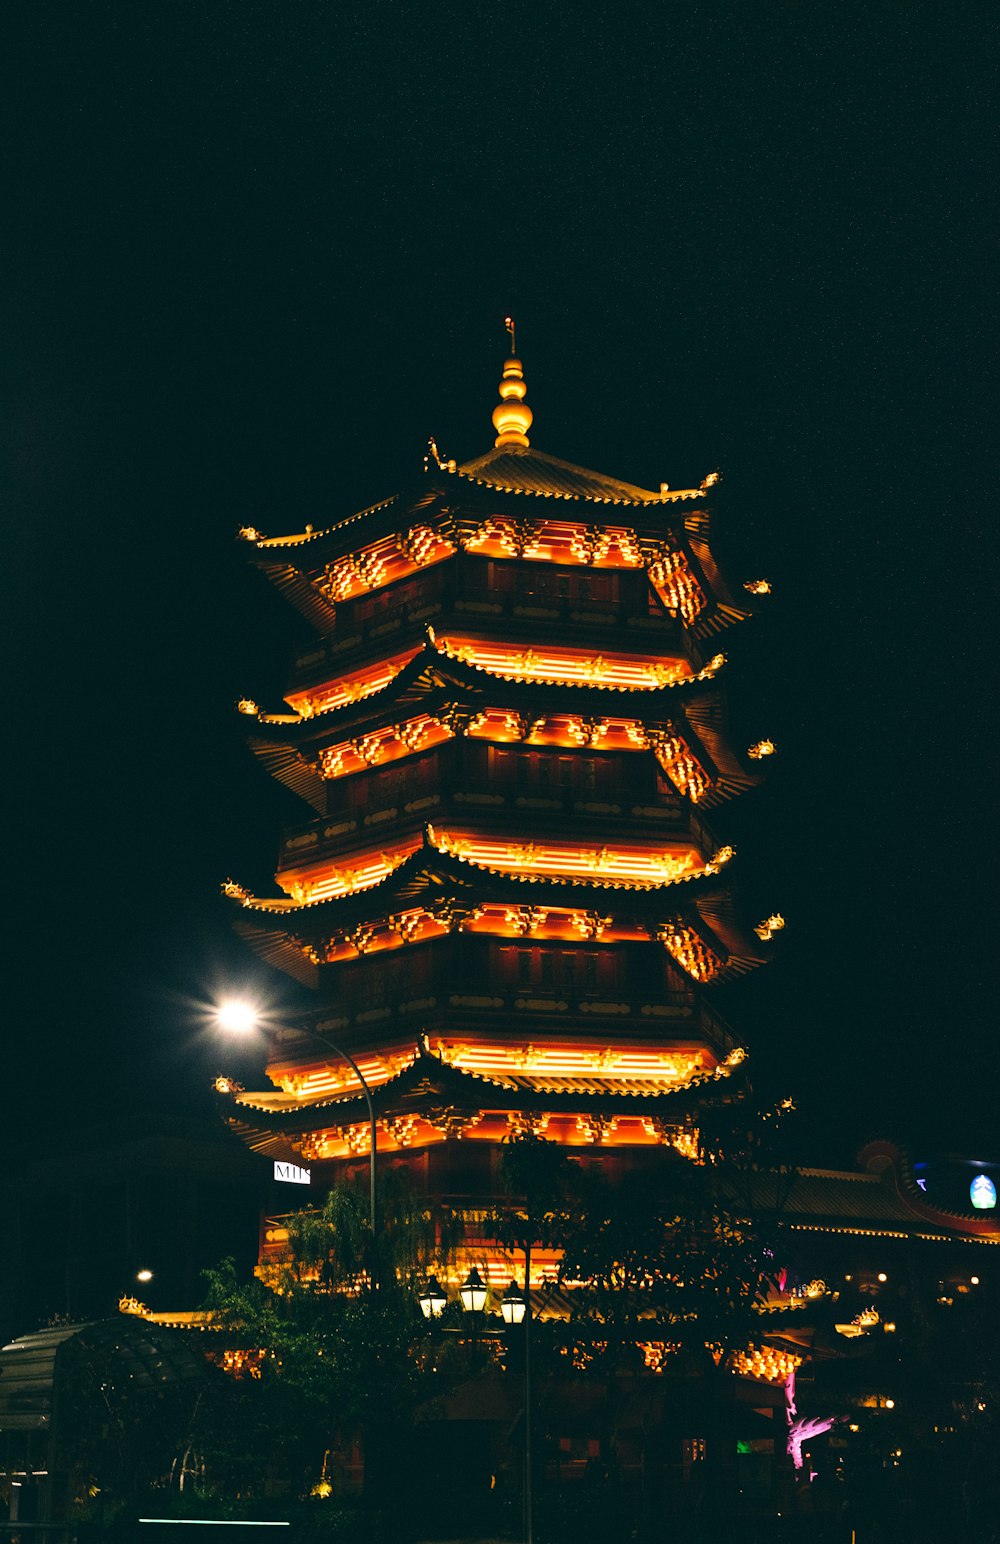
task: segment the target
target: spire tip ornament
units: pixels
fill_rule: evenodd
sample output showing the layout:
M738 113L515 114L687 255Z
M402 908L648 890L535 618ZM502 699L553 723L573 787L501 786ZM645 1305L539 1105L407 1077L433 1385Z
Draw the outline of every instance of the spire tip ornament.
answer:
M533 419L532 411L523 400L526 394L522 365L515 352L515 322L509 315L503 321L510 340L510 355L503 366L503 376L499 386L501 401L493 411L492 421L497 432L495 443L497 448L514 445L527 448L530 443L527 433Z

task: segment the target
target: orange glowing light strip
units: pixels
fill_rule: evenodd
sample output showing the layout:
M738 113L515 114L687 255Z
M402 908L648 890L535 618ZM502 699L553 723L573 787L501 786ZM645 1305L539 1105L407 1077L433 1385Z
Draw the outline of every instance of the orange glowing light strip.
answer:
M403 533L388 537L328 564L321 577L316 581L318 588L337 604L389 585L453 555L456 550L454 545L425 525L418 525Z
M788 1376L803 1364L802 1356L768 1345L758 1346L750 1345L745 1350L735 1351L731 1354L730 1367L734 1374L769 1383L784 1383Z
M649 933L634 923L618 922L614 917L561 908L513 908L507 904L487 903L478 907L465 923L466 930L509 938L530 937L578 943L582 941L597 942L646 941Z
M611 569L643 567L644 555L635 531L628 527L591 525L543 520L533 522L527 527L505 516L489 516L463 542L467 550L494 557L517 557L533 561L543 561Z
M425 713L410 720L381 728L360 739L354 738L323 748L319 753L320 769L324 778L332 779L423 752L452 737L452 731L437 719Z
M365 669L339 678L320 687L290 694L285 698L291 707L303 717L308 718L355 701L361 700L389 685L403 667L420 652L420 648L414 648Z
M468 723L466 735L493 743L576 748L583 746L598 750L645 751L653 748L662 767L679 791L697 802L712 784L682 737L672 733L664 743L651 742L641 720L612 718L586 724L573 714L550 715L535 721L526 737L523 724L514 711L487 707ZM324 778L333 779L426 751L453 737L453 731L438 719L425 713L402 723L381 728L363 737L338 742L319 751L320 772Z
M478 1040L474 1043L443 1040L435 1042L434 1049L441 1059L461 1069L483 1075L555 1075L588 1078L625 1078L646 1080L659 1087L670 1087L687 1082L700 1071L713 1069L715 1061L705 1050L687 1052L615 1046L601 1049L591 1045L520 1045Z
M482 1248L468 1247L457 1254L454 1261L438 1266L434 1273L444 1288L450 1289L457 1298L460 1287L473 1264L477 1267L484 1282L498 1295L506 1289L513 1277L523 1289L524 1279L524 1259L522 1251L516 1250L509 1256L498 1252L495 1244L484 1241ZM563 1251L539 1246L532 1249L530 1265L530 1287L539 1289L556 1281Z
M603 846L595 849L560 843L531 843L518 844L486 839L472 833L440 831L429 828L430 841L440 850L463 860L511 873L587 879L595 882L653 885L673 883L706 871L710 867L695 847L683 843L660 849Z
M268 1065L267 1074L271 1081L284 1092L304 1101L308 1101L332 1095L352 1095L361 1093L361 1084L346 1064L337 1063L330 1065L323 1061L321 1052L316 1052L319 1064L304 1070L300 1062L290 1071L278 1060ZM369 1086L377 1086L390 1080L411 1064L417 1054L411 1043L391 1050L356 1054L355 1059Z
M658 937L672 957L694 980L704 984L713 979L723 968L723 961L713 950L709 948L695 931L683 924L671 923L666 925L658 932Z
M695 579L683 554L677 551L662 555L649 565L648 574L650 581L668 610L675 616L680 615L683 621L689 625L694 622L707 603L700 586Z
M379 852L356 855L344 866L326 865L295 874L290 870L279 871L275 879L292 899L302 905L316 904L328 899L369 889L391 874L409 855L422 845L421 837L414 837L408 842Z
M461 637L443 637L435 640L435 646L449 657L485 670L504 679L642 690L657 690L692 677L692 671L686 660L679 658L663 659L640 658L618 653L588 655L577 650L555 647L538 648L497 645Z

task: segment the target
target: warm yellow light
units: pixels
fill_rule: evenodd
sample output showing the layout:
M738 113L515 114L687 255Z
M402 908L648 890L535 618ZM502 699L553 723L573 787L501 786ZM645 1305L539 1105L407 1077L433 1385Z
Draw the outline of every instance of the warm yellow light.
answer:
M756 580L745 582L743 588L753 595L767 595L772 593L772 587L771 582L765 579Z
M886 1272L879 1272L877 1278L880 1283L886 1283L888 1278Z
M220 1004L216 1014L216 1020L220 1028L233 1033L243 1034L248 1033L257 1026L259 1019L256 1009L248 1001L230 1000Z
M594 655L560 645L538 648L528 645L495 644L457 636L436 638L436 647L447 656L508 680L648 691L662 689L692 677L691 668L683 658L669 659L652 658L609 652ZM699 678L715 673L718 666L714 661L699 674Z
M891 1410L895 1408L895 1401L891 1398L887 1398L884 1403L885 1403L885 1408Z
M970 1284L976 1286L980 1285L980 1278L977 1276L972 1276L970 1279Z
M143 1283L147 1283L153 1279L153 1271L147 1268L145 1268L138 1271L136 1275L136 1280Z
M762 739L749 747L747 753L750 759L759 760L763 759L774 754L776 749L774 742L769 739Z
M652 886L676 883L703 872L714 872L692 845L677 843L669 848L623 846L617 847L584 848L575 844L552 842L513 843L480 837L470 832L450 832L428 827L428 839L439 850L464 861L520 875L549 875L592 882L599 885Z
M774 934L785 927L785 919L779 914L773 914L755 926L754 931L760 940L765 942L770 940Z
M750 1345L744 1350L735 1351L731 1354L730 1367L735 1374L774 1384L783 1382L802 1365L803 1357L766 1344L761 1346Z
M665 947L677 963L694 979L700 982L708 982L723 969L723 960L708 947L694 930L679 922L667 922L656 930L656 937Z

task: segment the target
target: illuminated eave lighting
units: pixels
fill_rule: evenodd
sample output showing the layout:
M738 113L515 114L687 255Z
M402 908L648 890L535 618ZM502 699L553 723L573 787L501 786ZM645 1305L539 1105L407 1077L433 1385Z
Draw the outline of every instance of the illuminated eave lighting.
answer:
M682 657L670 661L641 659L613 653L592 655L568 649L527 646L519 649L462 638L443 637L434 640L435 647L448 657L508 680L552 684L649 691L672 686L693 676L690 667Z
M437 1042L436 1049L442 1060L461 1069L480 1074L513 1075L531 1074L588 1078L615 1078L646 1079L665 1086L684 1084L699 1072L712 1069L711 1059L706 1067L706 1053L699 1050L688 1052L664 1052L640 1049L596 1048L591 1044L546 1046L542 1044L508 1045L493 1043L451 1043Z
M385 690L405 666L420 652L420 648L414 648L377 664L305 692L289 694L286 699L295 712L307 719L367 698Z
M437 832L428 827L430 842L440 850L459 859L500 871L529 874L542 878L589 880L597 884L616 884L652 886L681 882L714 871L693 847L673 851L635 850L605 846L596 849L557 843L511 843L482 838L470 833Z

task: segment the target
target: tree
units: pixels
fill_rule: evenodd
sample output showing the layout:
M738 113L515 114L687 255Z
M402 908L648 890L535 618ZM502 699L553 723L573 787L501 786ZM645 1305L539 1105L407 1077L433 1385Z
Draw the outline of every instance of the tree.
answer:
M369 1278L368 1193L352 1183L334 1187L321 1210L302 1212L288 1221L288 1258L264 1280L240 1281L230 1260L208 1273L207 1305L225 1331L230 1347L250 1356L237 1383L219 1391L206 1419L207 1458L228 1487L246 1496L279 1489L294 1495L308 1494L322 1473L325 1453L358 1437L364 1442L365 1492L388 1510L405 1478L405 1436L427 1391L427 1373L412 1348L422 1326L414 1294L428 1267L452 1250L455 1224L449 1213L418 1197L403 1171L388 1170L381 1184L378 1289ZM217 1424L223 1406L228 1422Z

